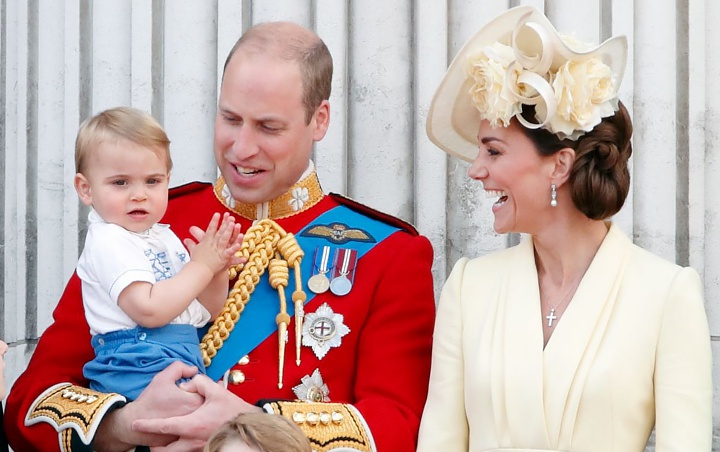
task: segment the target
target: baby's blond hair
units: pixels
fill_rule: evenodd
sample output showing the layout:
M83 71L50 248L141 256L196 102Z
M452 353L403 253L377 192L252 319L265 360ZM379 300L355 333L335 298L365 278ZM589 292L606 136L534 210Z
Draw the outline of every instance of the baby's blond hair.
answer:
M300 428L283 416L261 413L247 413L239 415L227 422L210 438L205 447L204 452L219 452L225 444L233 440L239 440L251 447L255 447L262 452L312 452L311 444Z
M165 159L168 172L173 168L169 150L170 141L162 127L152 116L145 112L131 107L116 107L102 112L86 120L81 124L76 138L75 159L76 173L85 173L89 157L98 147L102 142L127 140L149 149Z

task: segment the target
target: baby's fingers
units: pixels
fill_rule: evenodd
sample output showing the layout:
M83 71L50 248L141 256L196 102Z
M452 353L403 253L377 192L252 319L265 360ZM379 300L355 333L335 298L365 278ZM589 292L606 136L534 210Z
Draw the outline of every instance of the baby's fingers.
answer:
M247 262L247 258L246 258L242 256L232 255L230 259L229 266L229 267L233 267L241 264L245 264Z
M216 233L218 229L218 223L220 219L220 214L218 213L214 213L205 231L206 235L208 235L213 236L211 235L217 234Z
M244 237L244 234L240 231L242 231L242 226L238 224L235 224L232 232L232 236L230 239L230 243L239 243L241 244Z
M223 216L223 220L217 233L217 237L218 245L223 248L228 247L232 243L231 239L235 234L235 227L240 225L235 225L235 219L227 213Z
M196 242L198 242L202 241L206 234L207 233L200 228L201 227L195 226L191 226L189 229L190 235L194 238ZM192 240L190 239L185 239L188 240Z

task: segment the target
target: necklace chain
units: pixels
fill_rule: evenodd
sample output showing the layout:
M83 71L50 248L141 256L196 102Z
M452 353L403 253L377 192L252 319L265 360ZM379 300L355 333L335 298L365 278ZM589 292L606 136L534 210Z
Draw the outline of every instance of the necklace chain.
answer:
M550 313L545 317L548 321L548 327L553 327L553 321L557 320L558 318L555 313L556 309L560 307L565 301L569 299L568 297L573 290L577 288L581 279L581 276L574 281L568 289L558 301L555 305L551 304L543 288L539 283L539 286L542 298L546 304L550 307Z

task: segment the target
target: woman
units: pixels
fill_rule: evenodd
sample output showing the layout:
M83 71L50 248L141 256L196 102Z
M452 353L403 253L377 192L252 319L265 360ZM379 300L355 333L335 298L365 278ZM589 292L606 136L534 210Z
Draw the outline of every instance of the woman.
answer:
M452 155L472 162L469 172L496 201L492 207L495 231L527 233L520 245L476 259L460 258L444 287L438 307L429 393L421 425L418 451L525 451L642 452L654 426L657 452L682 451L711 451L711 353L700 279L694 270L669 263L635 246L619 228L606 220L621 208L628 192L632 125L626 109L616 99L625 64L626 39L614 38L595 48L582 48L581 44L560 36L546 18L531 6L510 9L481 29L460 51L436 93L428 116L428 133L433 142Z

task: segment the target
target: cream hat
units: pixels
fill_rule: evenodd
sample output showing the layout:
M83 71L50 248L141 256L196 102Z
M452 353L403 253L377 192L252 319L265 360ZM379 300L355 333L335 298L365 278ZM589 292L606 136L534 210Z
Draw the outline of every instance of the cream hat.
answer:
M562 138L576 139L599 123L603 117L611 116L617 109L617 92L625 69L627 54L627 42L624 36L614 37L597 46L591 47L569 37L561 37L546 17L532 6L522 6L510 9L483 26L461 49L449 67L432 100L427 119L427 133L432 142L451 155L467 161L473 161L478 152L477 131L481 120L487 119L494 125L507 126L514 116L527 128L544 128ZM535 105L537 123L528 122L520 116L522 105Z

